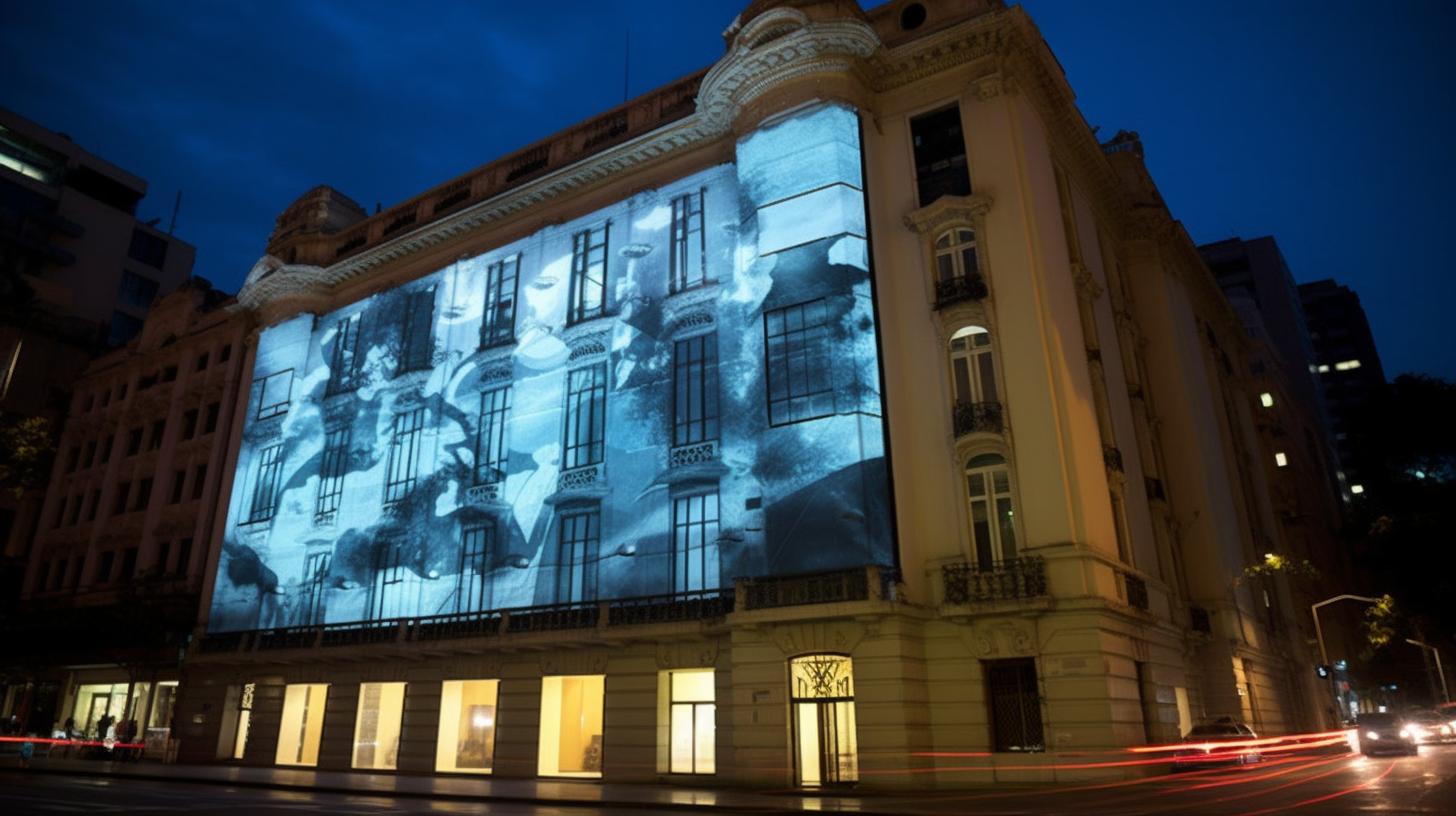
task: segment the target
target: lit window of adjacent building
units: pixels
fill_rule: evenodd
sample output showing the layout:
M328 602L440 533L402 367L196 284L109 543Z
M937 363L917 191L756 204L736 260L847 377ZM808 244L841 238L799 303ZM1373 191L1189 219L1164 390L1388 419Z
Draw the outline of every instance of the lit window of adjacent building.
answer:
M1262 392L1260 395L1260 401L1262 406L1267 408L1269 407L1273 407L1274 403L1274 396L1269 392Z
M538 745L538 774L544 776L601 778L603 753L605 676L601 675L581 675L577 676L548 676L542 678L540 725Z
M716 717L714 672L710 669L662 672L667 692L667 771L676 774L712 774L716 772L715 751L715 721Z
M344 476L346 472L351 429L349 425L326 432L316 504L315 516L320 519L332 517L338 510L342 501Z
M593 505L563 510L558 519L558 545L556 603L573 603L594 600L596 596L596 574L601 538L599 507Z
M707 334L676 341L673 352L673 417L673 445L678 446L698 443L717 439L719 415L718 396L718 360L716 334Z
M710 283L706 271L704 216L704 192L700 190L673 198L672 205L670 270L671 291L675 293Z
M600 463L604 457L605 404L607 369L605 362L568 372L565 424L563 469L571 469Z
M1016 558L1017 550L1013 502L1008 468L1004 458L995 454L986 454L971 459L966 468L966 481L971 515L972 549L979 567L984 570L992 569L998 562Z
M396 770L402 727L402 719L406 682L369 682L360 685L354 742L352 767L356 769L385 770Z
M717 588L720 583L718 541L719 533L719 496L715 485L712 490L677 496L672 499L673 521L673 545L671 563L673 577L672 584L674 593L689 592Z
M289 369L257 379L254 385L259 394L256 418L262 420L282 415L288 411L291 395L293 370Z
M1328 373L1330 370L1330 366L1326 364L1320 364L1317 368L1318 373Z
M1276 452L1274 457L1277 466L1282 468L1288 466L1288 458L1285 452Z
M1334 365L1334 369L1337 371L1346 371L1361 368L1361 362L1357 359L1348 360L1339 362Z
M461 534L461 552L455 595L457 612L471 612L490 609L492 584L490 579L489 570L495 547L495 525L489 522L465 527Z
M450 680L442 684L436 766L436 772L487 774L492 772L496 729L499 680Z
M823 299L764 312L768 415L770 425L780 425L827 416L834 413L834 396L830 373L827 306Z
M971 193L965 142L958 106L953 106L912 118L910 124L919 205L925 207L945 195L965 196Z
M277 501L277 496L283 461L284 444L277 444L264 449L259 455L259 461L248 518L249 522L263 521L272 518Z
M351 390L356 384L357 369L362 359L357 354L361 316L355 315L341 321L336 328L326 393L335 394Z
M425 411L423 407L396 413L393 424L393 432L388 453L386 472L385 503L390 504L403 500L414 487L422 443Z
M317 765L328 686L327 684L291 684L286 686L275 759L276 764L285 765L312 766Z
M475 452L475 484L498 484L505 479L508 452L506 431L512 390L509 386L482 391L478 419Z
M1361 484L1352 484L1349 489L1352 494L1357 495L1362 494L1366 491Z
M571 272L567 321L569 325L603 316L606 312L606 291L608 236L610 223L598 228L580 231L573 236L573 254Z
M520 264L520 254L511 258L497 261L487 267L485 286L485 303L480 338L480 348L487 348L508 343L514 341L518 273Z

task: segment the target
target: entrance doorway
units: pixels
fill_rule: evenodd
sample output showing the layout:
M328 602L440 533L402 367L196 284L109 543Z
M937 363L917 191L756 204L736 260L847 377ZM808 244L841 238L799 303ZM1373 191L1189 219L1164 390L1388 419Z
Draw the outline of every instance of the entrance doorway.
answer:
M851 658L843 655L823 654L798 657L790 661L791 682L790 697L796 777L797 784L806 787L823 787L853 784L858 778L856 732Z
M85 734L90 735L95 734L97 739L105 739L107 735L97 732L101 719L107 712L110 706L111 694L94 694L92 696L84 727Z

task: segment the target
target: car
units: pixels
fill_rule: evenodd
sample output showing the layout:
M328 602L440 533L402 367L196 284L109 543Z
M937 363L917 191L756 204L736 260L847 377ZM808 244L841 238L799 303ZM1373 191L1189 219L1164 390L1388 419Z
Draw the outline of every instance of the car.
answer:
M1407 713L1407 722L1414 729L1417 742L1423 744L1450 743L1456 742L1456 712L1442 712L1430 709L1415 709Z
M1419 726L1413 729L1403 716L1387 712L1363 713L1358 716L1356 726L1361 754L1372 756L1378 753L1398 753L1408 755L1417 755L1419 750L1416 732Z
M1247 744L1258 739L1257 734L1247 725L1224 716L1218 720L1194 726L1181 741L1189 747L1176 750L1173 754L1173 770L1181 770L1223 764L1233 764L1242 765L1261 761L1262 757L1257 749Z

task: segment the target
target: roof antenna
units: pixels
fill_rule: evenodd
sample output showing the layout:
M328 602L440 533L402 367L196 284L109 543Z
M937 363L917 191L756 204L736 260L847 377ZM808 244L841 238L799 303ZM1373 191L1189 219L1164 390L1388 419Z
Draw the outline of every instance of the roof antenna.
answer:
M182 192L180 187L176 196L167 234L171 236L174 232L182 198Z

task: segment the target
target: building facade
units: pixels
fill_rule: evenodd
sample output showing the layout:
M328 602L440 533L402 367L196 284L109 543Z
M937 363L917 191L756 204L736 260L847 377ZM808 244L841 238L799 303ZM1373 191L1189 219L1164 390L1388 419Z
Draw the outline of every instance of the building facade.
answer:
M206 620L187 661L177 718L183 759L326 768L770 785L948 785L1096 774L1059 766L1059 756L1175 739L1202 716L1235 716L1270 734L1314 727L1321 707L1299 678L1312 671L1298 634L1241 575L1264 552L1249 346L1237 317L1147 175L1135 138L1099 145L1076 111L1067 82L1024 10L982 0L891 4L867 13L837 2L752 3L727 30L728 53L711 67L371 217L330 188L314 189L285 211L238 299L253 321L225 473L226 522L215 529Z
M1344 471L1349 492L1358 496L1380 471L1377 463L1373 468L1367 457L1376 452L1370 451L1375 434L1371 426L1372 412L1387 388L1386 378L1367 318L1356 293L1348 287L1328 279L1300 285L1299 292L1315 350L1315 370L1321 381L1327 401L1332 435Z
M31 731L48 735L71 719L76 733L96 736L103 715L119 726L134 719L151 752L159 756L168 739L180 665L196 618L214 529L218 526L222 472L242 365L247 315L235 309L233 300L198 279L157 301L135 341L94 361L74 383L71 405L40 515L40 527L27 558L17 613L7 618L5 716L13 715Z

